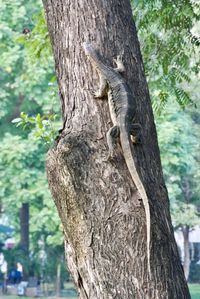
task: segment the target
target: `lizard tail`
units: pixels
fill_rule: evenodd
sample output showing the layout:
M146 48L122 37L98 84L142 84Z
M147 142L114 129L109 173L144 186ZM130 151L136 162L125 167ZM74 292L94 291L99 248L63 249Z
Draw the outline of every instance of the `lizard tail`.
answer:
M126 129L125 128L121 130L120 131L120 137L121 145L126 163L130 174L138 192L139 192L144 205L145 213L146 217L147 241L147 255L148 271L151 278L150 263L150 241L151 231L150 214L150 210L148 198L145 189L143 185L136 169L135 164L132 153L131 146L132 148L132 143L130 137L130 135L128 134Z

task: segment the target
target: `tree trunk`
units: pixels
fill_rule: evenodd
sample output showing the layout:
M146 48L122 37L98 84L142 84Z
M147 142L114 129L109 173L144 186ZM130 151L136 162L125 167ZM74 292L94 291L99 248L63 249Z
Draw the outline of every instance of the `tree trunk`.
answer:
M61 262L58 262L57 266L56 275L56 280L55 287L56 293L56 297L60 297L61 285Z
M23 278L26 279L28 278L29 260L29 204L27 203L23 203L20 209L20 238L19 247L22 251L22 256L23 262L22 260L23 266Z
M64 228L66 251L68 265L78 289L81 299L106 299L110 298L125 299L133 298L142 299L146 298L151 299L181 299L190 298L173 233L169 211L169 204L167 192L163 179L156 133L147 85L144 74L144 70L135 27L133 21L131 8L128 0L79 0L75 1L65 0L46 0L45 4L48 26L52 42L60 94L63 118L63 130L54 148L49 151L47 162L47 172L49 184ZM107 101L94 100L91 91L98 85L98 75L86 58L82 46L83 41L88 41L99 50L105 61L109 66L113 66L112 59L122 52L124 63L126 68L125 77L136 99L137 106L136 121L142 125L142 142L134 148L133 156L140 176L149 199L151 214L151 279L148 273L147 268L146 221L143 203L137 193L125 163L121 149L117 148L114 162L107 162L108 150L106 142L106 132L111 126Z
M184 272L186 280L188 280L190 267L190 255L189 238L189 226L185 225L187 226L182 227L183 236L184 240L184 265L183 263Z
M23 253L28 254L29 250L29 204L27 203L23 203L21 208L20 209L20 248L25 252Z

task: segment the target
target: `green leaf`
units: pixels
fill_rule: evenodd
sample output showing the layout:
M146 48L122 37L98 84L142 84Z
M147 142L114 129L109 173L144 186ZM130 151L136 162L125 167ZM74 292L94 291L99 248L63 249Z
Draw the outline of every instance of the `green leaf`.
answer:
M13 123L17 123L22 121L22 119L20 118L16 118L11 121Z

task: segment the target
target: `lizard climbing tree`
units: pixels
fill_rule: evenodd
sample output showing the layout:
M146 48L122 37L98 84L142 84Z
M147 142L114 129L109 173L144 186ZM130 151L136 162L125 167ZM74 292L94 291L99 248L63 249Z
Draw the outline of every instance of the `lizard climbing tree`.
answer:
M49 151L47 162L47 172L49 185L63 225L67 262L79 292L81 299L106 299L110 298L127 299L189 299L190 297L175 243L169 211L169 201L163 178L154 122L137 35L133 20L129 0L79 0L75 1L65 0L46 0L44 3L49 31L52 42L59 88L63 120L63 129L56 141L54 148ZM132 122L139 125L139 143L131 144ZM119 55L123 56L124 73L120 75L120 64L116 65L112 60ZM94 99L93 91L98 89L99 83L105 95L99 99ZM89 43L97 56L96 64L91 64L92 53L84 42ZM102 60L103 66L112 72L112 76L105 72L102 79L103 67L98 65L98 59ZM114 146L114 157L107 159L109 150ZM119 138L121 143L114 144L113 137ZM124 126L122 129L122 120L124 116ZM129 155L127 150L130 146Z

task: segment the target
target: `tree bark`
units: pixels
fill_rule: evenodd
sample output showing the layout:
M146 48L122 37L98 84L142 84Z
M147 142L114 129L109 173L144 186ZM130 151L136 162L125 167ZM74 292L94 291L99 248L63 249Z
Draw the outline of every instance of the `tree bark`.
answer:
M183 227L182 228L183 235L184 241L184 265L183 263L184 272L186 280L188 280L190 267L190 254L189 237L189 226L187 225Z
M19 247L22 252L22 254L21 256L23 260L23 278L26 279L28 278L29 266L29 204L27 203L23 203L20 209L20 238Z
M74 0L46 0L45 5L49 32L52 42L60 94L63 118L63 131L54 148L49 151L47 162L47 172L49 184L55 202L64 228L66 252L68 265L78 289L81 299L135 298L140 299L181 299L190 298L173 233L169 211L169 204L167 192L163 179L156 133L151 105L136 31L132 16L129 0ZM140 176L149 199L151 214L151 278L147 270L146 221L144 206L138 195L134 190L134 186L124 160L120 145L116 151L116 158L113 163L105 161L108 154L106 142L106 133L111 125L107 101L95 101L91 93L98 83L98 75L84 55L82 43L86 41L90 41L93 46L97 48L109 66L113 66L112 59L122 52L126 70L125 77L136 99L137 106L136 121L142 125L142 142L134 148L133 156Z
M27 203L23 203L20 209L20 240L19 245L21 250L22 249L26 256L27 255L29 254L29 204Z
M56 293L56 297L60 297L61 285L61 262L58 262L57 266L56 275L55 289Z

